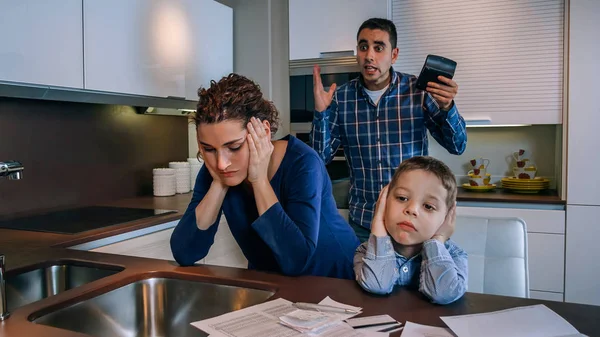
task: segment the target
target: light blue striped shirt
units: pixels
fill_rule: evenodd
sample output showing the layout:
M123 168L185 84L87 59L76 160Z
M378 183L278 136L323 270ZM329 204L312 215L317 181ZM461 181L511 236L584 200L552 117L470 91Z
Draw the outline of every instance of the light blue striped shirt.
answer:
M363 243L357 248L354 258L354 269L357 281L363 289L376 294L390 294L396 285L417 289L435 303L446 304L453 302L463 296L467 289L468 277L468 255L450 239L444 244L436 240L431 239L424 242L421 252L409 259L395 252L390 236L380 237L371 234L368 241Z
M377 105L372 102L359 78L350 81L337 89L331 104L324 112L314 112L310 143L326 164L330 163L339 146L343 147L346 159L350 169L350 194L349 201L350 219L364 227L369 228L378 196L382 188L389 183L395 170L403 160L416 156L428 154L428 141L427 130L445 148L451 153L460 154L465 151L467 139L464 121L454 104L449 111L441 111L434 99L427 93L416 88L416 76L395 72L392 67L390 71L392 77L389 87L382 95Z

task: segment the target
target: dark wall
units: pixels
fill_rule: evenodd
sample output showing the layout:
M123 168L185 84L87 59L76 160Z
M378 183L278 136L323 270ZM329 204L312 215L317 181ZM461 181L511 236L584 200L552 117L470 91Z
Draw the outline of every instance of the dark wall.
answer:
M25 167L23 179L15 181L0 177L0 215L89 204L108 200L152 194L152 169L156 167L168 167L168 161L185 161L188 153L187 118L174 116L138 115L132 107L18 99L0 97L0 160L19 160Z

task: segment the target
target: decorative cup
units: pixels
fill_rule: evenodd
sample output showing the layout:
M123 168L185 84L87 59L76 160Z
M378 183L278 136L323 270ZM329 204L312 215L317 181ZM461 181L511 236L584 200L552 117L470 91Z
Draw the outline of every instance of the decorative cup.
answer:
M472 175L473 176L469 176L469 185L472 186L483 186L488 185L484 182L484 178L482 176Z
M470 176L472 175L479 176L485 176L487 175L486 170L485 168L475 168L471 170L469 170L467 174Z
M525 154L525 150L523 149L519 149L519 151L513 153L513 157L517 162L523 160Z
M470 173L468 174L469 178L469 184L471 184L471 186L480 186L489 185L491 180L491 174L489 173L482 174L478 175ZM478 184L479 185L474 185L470 182L472 178L474 182ZM478 179L481 178L481 181Z
M534 179L536 175L537 171L536 167L534 166L530 166L528 167L514 167L513 169L513 173L516 178L521 179Z
M471 164L473 168L486 169L487 169L488 166L490 162L490 160L485 158L479 157L481 158L475 158L470 160L470 164Z
M516 161L516 163L517 167L522 168L523 168L528 164L526 163L530 160L528 159L524 159Z

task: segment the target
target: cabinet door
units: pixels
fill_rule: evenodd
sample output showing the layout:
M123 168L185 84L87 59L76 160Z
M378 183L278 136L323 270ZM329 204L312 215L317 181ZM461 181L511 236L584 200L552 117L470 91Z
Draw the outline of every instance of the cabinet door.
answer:
M567 204L590 205L600 205L600 175L600 158L597 154L600 141L600 133L598 129L600 122L600 110L594 98L590 104L590 98L597 97L597 83L600 76L600 64L598 60L600 53L600 20L600 1L570 1L569 58L568 136L567 189Z
M82 28L82 0L64 0L59 3L51 1L27 0L0 0L0 80L18 82L77 88L83 88L83 51Z
M183 98L185 94L185 64L189 51L189 17L185 10L181 0L102 0L83 0L84 11L84 21L85 89L160 97L174 96Z
M530 289L534 291L543 291L563 294L564 290L564 281L565 235L534 233L528 233L528 259L530 282Z
M566 262L565 293L565 301L585 304L600 305L600 288L599 284L600 276L600 246L597 239L600 238L600 206L575 206L567 205Z
M289 28L290 60L319 58L321 52L349 51L356 51L356 34L362 22L373 17L379 17L384 18L388 17L388 0L373 0L369 1L359 0L289 0Z
M169 260L174 260L170 247L170 237L174 229L172 228L126 240L107 245L90 250L90 251L97 252L130 256Z
M195 101L199 98L197 92L200 87L208 88L211 80L218 81L233 71L233 9L212 0L184 0L185 7L190 19L190 56L187 61L186 78L186 99Z
M457 209L457 215L485 216L496 217L515 217L520 218L525 221L528 233L544 233L565 234L565 210L548 210L526 209L505 208L485 207L465 207L459 206Z

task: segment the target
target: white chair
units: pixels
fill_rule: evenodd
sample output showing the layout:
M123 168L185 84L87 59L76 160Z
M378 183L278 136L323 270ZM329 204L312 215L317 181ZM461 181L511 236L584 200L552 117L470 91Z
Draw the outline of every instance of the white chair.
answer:
M451 238L468 254L468 291L471 292L529 298L528 256L526 223L520 218L505 218L465 216L457 216L455 231Z

